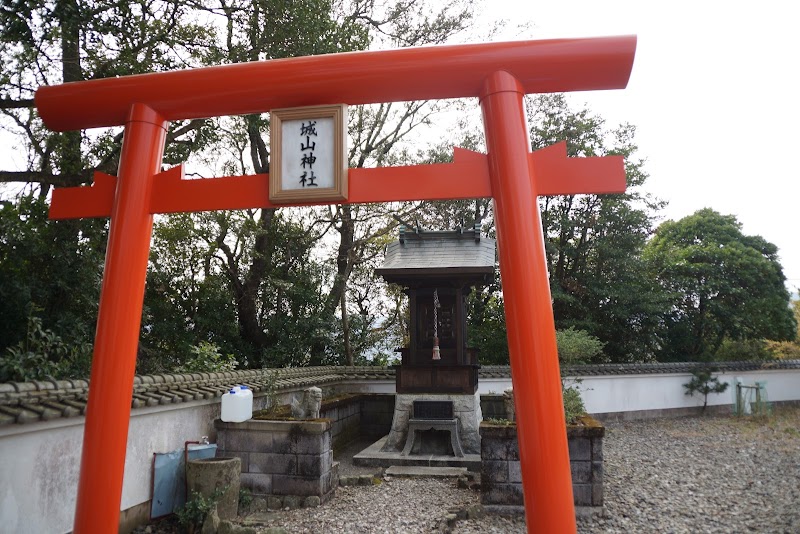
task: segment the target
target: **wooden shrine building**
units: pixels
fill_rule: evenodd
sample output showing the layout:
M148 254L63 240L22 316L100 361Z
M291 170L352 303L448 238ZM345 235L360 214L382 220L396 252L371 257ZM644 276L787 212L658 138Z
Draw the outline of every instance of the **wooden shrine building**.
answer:
M402 355L401 365L396 367L396 393L432 393L475 394L478 386L478 366L477 350L467 347L466 324L466 298L474 286L489 283L493 277L495 264L495 240L481 235L479 223L474 228L451 231L433 231L413 230L401 225L398 241L388 244L383 265L375 271L387 281L404 286L409 299L410 314L409 333L409 345L398 350ZM434 354L435 338L438 338L439 354Z

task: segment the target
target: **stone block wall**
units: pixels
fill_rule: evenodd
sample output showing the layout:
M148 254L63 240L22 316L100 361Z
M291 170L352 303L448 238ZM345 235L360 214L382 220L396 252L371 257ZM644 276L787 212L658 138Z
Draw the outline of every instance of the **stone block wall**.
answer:
M504 419L507 417L503 398L503 394L486 394L481 396L480 404L484 420L489 419Z
M319 417L330 420L331 424L331 438L333 447L339 447L353 440L358 437L361 423L360 395L346 395L327 401L323 400Z
M567 431L574 500L576 506L593 507L601 507L603 503L603 449L602 445L605 428L594 420L584 416L585 426L569 426Z
M395 402L395 396L387 394L353 394L339 396L329 400L323 399L320 411L320 417L331 420L332 426L332 441L334 448L342 446L359 437L373 438L377 439L388 434L391 428Z
M361 411L360 430L360 436L378 439L388 434L391 429L395 406L395 395L391 394L379 395L381 394L373 394L369 395L361 395L359 402Z
M242 460L241 485L251 490L254 495L317 496L323 503L332 496L338 484L338 463L333 462L331 422L326 420L300 421L279 421L251 420L241 423L229 423L216 420L218 457L238 457Z
M484 506L524 506L518 445L515 425L491 425L484 422L480 425L481 447L481 501Z
M481 460L482 504L490 509L501 511L521 508L524 504L516 425L491 425L484 422L480 426L481 444ZM585 417L582 426L568 426L567 431L575 511L603 507L603 459L602 442L605 428L591 418Z

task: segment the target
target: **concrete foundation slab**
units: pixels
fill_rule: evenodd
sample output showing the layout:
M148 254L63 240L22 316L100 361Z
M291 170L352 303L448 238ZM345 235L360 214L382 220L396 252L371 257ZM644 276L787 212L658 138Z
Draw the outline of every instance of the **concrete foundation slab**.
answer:
M385 474L390 476L401 477L436 478L456 478L463 475L467 475L467 467L439 467L417 466L392 466L386 469Z
M450 467L465 467L468 471L480 472L481 466L481 454L466 454L460 457L437 455L402 455L400 451L392 451L386 452L382 450L389 436L385 436L363 450L353 457L353 464L357 466L380 467L405 466Z

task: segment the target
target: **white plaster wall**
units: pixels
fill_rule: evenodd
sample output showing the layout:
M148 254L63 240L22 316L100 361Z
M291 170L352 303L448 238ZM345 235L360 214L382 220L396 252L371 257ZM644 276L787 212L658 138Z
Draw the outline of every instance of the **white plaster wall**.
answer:
M390 380L377 380L355 381L343 381L337 384L337 388L347 392L356 393L396 394L396 384L394 379Z
M63 533L71 530L74 514L78 473L83 436L82 419L74 418L68 426L43 423L32 425L14 425L24 428L13 428L21 431L0 437L0 532L15 533Z
M478 386L478 393L482 395L493 394L502 394L507 389L512 387L511 378L488 378L484 379L480 379Z
M735 377L741 377L744 381L744 385L754 385L754 381L766 381L766 388L769 401L777 401L800 400L800 370L782 370L762 371L764 370L744 373L726 373L720 376L721 381L723 376L727 381L732 382Z
M575 385L581 392L588 413L606 413L698 407L703 405L703 399L701 395L685 396L683 385L691 379L691 374L687 373L663 374L609 375L589 377L568 377L566 381L567 385ZM735 377L740 377L745 385L753 385L757 381L765 381L769 401L800 400L800 370L761 370L752 371L717 373L719 380L730 384L728 390L721 394L709 394L708 405L718 405L733 404L733 382ZM510 378L490 378L479 380L479 394L500 394L512 385Z
M84 417L5 428L0 433L0 478L3 482L0 492L0 532L19 533L63 533L71 531L73 523L84 429ZM150 499L151 493L153 454L183 449L185 440L198 440L203 435L213 436L213 420L219 417L220 402L198 402L137 410L130 419L121 505L120 509L125 510Z
M72 530L78 483L84 427L84 417L22 425L10 425L0 429L0 533L28 534L55 533L66 533ZM125 510L150 500L151 496L153 454L170 452L183 449L186 441L197 441L204 435L209 436L211 443L217 441L212 422L220 416L220 400L208 400L138 409L132 412L129 429L121 505L120 509ZM357 389L367 392L394 392L394 381L391 382L391 391L387 391L388 381L363 382ZM283 404L300 393L301 389L282 391L277 400ZM254 399L254 410L264 408L265 397L261 396Z
M199 441L202 436L209 436L211 443L215 442L215 432L212 422L220 416L220 402L209 403L202 400L190 403L173 405L165 409L154 408L146 413L138 414L131 418L128 440L121 506L121 511L151 499L151 495L153 454L170 452L183 449L186 441Z
M585 377L576 385L581 392L588 413L605 413L697 407L704 405L702 395L686 396L683 385L691 379L690 373L676 373L672 374L651 374ZM733 403L733 381L735 377L740 377L745 385L753 385L757 381L765 381L769 401L800 400L800 370L779 370L767 371L754 371L718 373L719 381L729 383L728 389L722 394L709 394L708 405L724 405Z

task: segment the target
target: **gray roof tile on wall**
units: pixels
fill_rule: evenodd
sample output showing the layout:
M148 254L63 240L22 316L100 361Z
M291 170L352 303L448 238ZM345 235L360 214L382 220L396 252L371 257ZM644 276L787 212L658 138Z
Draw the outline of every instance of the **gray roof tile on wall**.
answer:
M562 371L565 376L592 376L671 373L688 373L697 367L706 364L695 362L658 362L656 363L636 363L602 364L563 366ZM792 369L800 369L800 360L776 360L772 361L714 362L711 366L719 372ZM480 378L510 378L511 374L510 366L483 366L480 370Z
M281 390L330 384L350 380L395 380L394 368L366 366L324 366L302 368L249 370L220 373L207 373L143 376L135 377L131 405L132 409L188 402L194 400L218 398L234 385L247 384L256 395L265 394L271 386ZM0 384L0 425L25 424L84 415L88 393L88 382L84 380L46 381ZM700 363L673 363L584 365L564 367L564 373L569 376L585 376L672 373L688 373ZM714 365L719 372L757 370L800 369L800 360L759 362L719 362ZM479 378L511 378L510 366L483 366L479 372Z
M132 409L175 404L197 400L218 398L235 385L248 385L256 395L265 393L273 384L277 390L327 384L356 379L394 379L394 369L378 367L326 367L248 370L219 373L164 374L135 377L131 405ZM68 381L44 381L0 384L0 426L15 424L24 424L85 415L86 403L88 396L88 382L84 380Z

